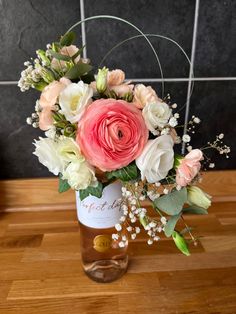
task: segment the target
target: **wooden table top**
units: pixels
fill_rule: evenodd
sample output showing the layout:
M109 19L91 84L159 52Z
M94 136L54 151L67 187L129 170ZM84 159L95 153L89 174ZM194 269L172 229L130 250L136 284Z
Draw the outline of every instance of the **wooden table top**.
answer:
M108 284L99 284L92 281L83 274L80 261L79 233L75 210L30 212L1 213L0 226L0 314L78 314L89 313L93 314L140 313L144 314L159 313L218 313L236 313L236 203L215 203L211 208L209 216L187 216L186 220L190 225L195 227L195 234L201 235L200 242L197 247L191 246L192 255L188 257L182 255L175 247L171 240L166 239L152 246L147 246L141 235L136 242L131 242L129 248L130 264L127 274L115 282Z

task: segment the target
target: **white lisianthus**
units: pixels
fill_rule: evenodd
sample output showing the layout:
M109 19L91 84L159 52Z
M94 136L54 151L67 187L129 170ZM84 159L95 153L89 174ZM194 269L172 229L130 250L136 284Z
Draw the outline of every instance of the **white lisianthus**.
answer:
M44 138L40 137L38 141L36 139L34 144L36 148L34 153L32 153L38 157L40 163L47 167L49 171L53 173L55 175L57 175L62 172L64 168L64 164L58 153L57 146L57 142L50 138Z
M86 106L90 104L92 100L91 98L93 95L93 89L82 81L77 82L79 83L72 83L67 86L60 94L59 99L59 103L61 108L61 112L65 115L66 119L72 123L73 123L77 122L80 118Z
M204 192L199 188L195 186L188 186L187 189L187 196L189 205L194 205L207 209L210 207L211 203L211 198L208 194Z
M152 103L148 103L144 108L142 112L147 127L155 136L156 134L156 129L159 128L163 128L167 125L172 112L168 105L166 103L157 101L159 102Z
M72 189L78 190L83 189L85 189L89 186L96 186L97 182L97 180L95 176L95 172L93 168L85 161L78 160L70 163L67 167L63 173L63 177L62 178L67 180Z
M174 143L170 135L162 135L153 140L149 140L144 148L142 153L136 160L136 164L140 171L142 180L146 178L149 183L154 183L159 181L166 177L170 169L172 169L174 161L174 156L173 145Z
M72 138L64 137L62 140L58 141L57 149L60 157L63 161L68 163L74 161L79 161L81 162L85 160L84 156L81 155L79 146L78 145Z

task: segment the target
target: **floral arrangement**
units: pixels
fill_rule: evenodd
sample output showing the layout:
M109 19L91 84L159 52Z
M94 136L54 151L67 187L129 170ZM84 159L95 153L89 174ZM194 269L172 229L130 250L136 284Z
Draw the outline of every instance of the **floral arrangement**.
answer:
M180 137L176 131L182 129L178 124L179 115L176 104L171 102L169 94L163 99L149 86L125 81L125 73L121 70L110 71L105 67L94 73L90 60L81 58L82 50L73 45L75 34L69 31L59 41L48 45L46 50L38 50L36 59L24 63L26 68L22 73L18 84L22 92L32 88L39 90L41 94L36 103L35 112L27 119L27 123L44 131L46 136L35 140L35 154L39 160L51 172L59 177L59 191L63 192L71 188L79 191L81 200L90 195L101 197L103 188L117 179L123 182L122 194L124 198L123 215L115 227L118 232L111 237L122 247L126 245L127 238L122 231L126 229L133 240L141 230L137 225L138 220L148 235L148 245L160 240L159 234L163 232L168 237L172 237L176 245L184 254L189 255L188 244L184 237L184 233L189 233L191 240L196 244L196 239L184 219L183 214L207 214L207 210L211 203L210 196L195 185L201 180L201 170L203 166L215 167L204 152L208 148L213 148L227 156L231 149L222 142L224 135L220 134L213 142L200 149L193 149L190 143L191 138L189 134L194 133L195 127L202 121L194 115L189 122L187 132ZM152 204L159 218L151 217L144 205L147 200ZM186 143L188 152L185 156L176 153L175 150L182 142ZM179 219L183 220L185 227L182 231L176 231L176 225Z

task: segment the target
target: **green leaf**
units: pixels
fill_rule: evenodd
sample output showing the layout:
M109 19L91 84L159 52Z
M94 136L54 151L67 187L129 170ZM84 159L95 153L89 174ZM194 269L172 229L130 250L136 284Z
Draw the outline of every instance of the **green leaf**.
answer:
M170 193L166 195L164 195L154 200L154 203L157 208L162 210L164 212L169 215L175 215L179 214L182 210L184 204L187 200L187 190L184 186L180 191L175 190Z
M103 190L103 186L101 182L100 181L96 187L92 187L90 186L86 189L81 190L79 191L80 195L80 197L81 201L90 195L95 196L98 198L101 198L102 196Z
M59 185L58 189L59 193L65 192L71 188L67 181L68 180L63 180L61 176L59 176Z
M165 235L168 237L170 237L172 234L175 228L176 224L182 213L177 214L179 215L174 215L169 218L167 223L164 228Z
M187 243L186 242L182 235L180 235L177 231L173 231L172 235L173 241L174 239L175 244L180 251L184 254L188 256L190 255L190 254Z
M81 64L76 64L66 72L65 77L67 77L69 79L74 80L72 79L77 79L84 75L90 71L91 71L92 67L92 66L88 64L80 63Z
M67 33L61 37L60 41L60 45L63 46L70 46L74 41L76 37L76 34L73 32L69 32Z
M110 172L106 172L106 176L109 180L113 178L116 178L121 180L122 181L128 181L136 179L138 176L138 171L137 167L135 163L133 163L129 165L118 170L112 171Z
M68 61L71 61L71 57L66 55L61 54L52 50L49 50L50 53L52 57L53 57L58 60L70 62Z
M208 214L208 211L205 209L201 207L194 205L186 208L183 208L183 212L187 214L189 213L190 214L197 214L204 215Z

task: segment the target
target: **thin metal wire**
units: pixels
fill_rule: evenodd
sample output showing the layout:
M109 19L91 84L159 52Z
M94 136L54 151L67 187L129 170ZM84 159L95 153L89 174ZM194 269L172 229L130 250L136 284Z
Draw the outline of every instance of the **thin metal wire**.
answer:
M190 76L188 80L187 80L188 82L190 78L192 80L191 83L191 92L189 98L191 97L193 91L194 85L194 73L193 69L191 65L191 62L186 52L185 51L177 42L170 38L166 36L155 34L145 34L146 37L157 37L163 39L165 39L175 44L181 51L184 55L188 62L190 66ZM144 36L140 35L137 35L128 38L120 42L114 46L108 51L99 64L98 68L99 67L102 67L101 66L107 58L114 50L122 45L127 42L134 39L139 38ZM184 105L178 110L179 112L186 106L187 102L187 100Z
M66 33L70 32L72 30L76 27L80 25L85 22L97 19L111 19L120 21L132 27L141 34L142 37L144 37L153 52L155 57L157 61L161 76L162 82L162 97L164 97L164 79L163 72L159 58L156 51L148 38L138 27L126 20L116 16L108 15L96 15L98 16L94 16L86 18L78 22L77 22L68 29Z

